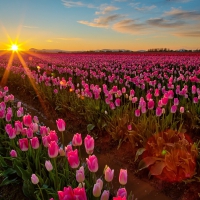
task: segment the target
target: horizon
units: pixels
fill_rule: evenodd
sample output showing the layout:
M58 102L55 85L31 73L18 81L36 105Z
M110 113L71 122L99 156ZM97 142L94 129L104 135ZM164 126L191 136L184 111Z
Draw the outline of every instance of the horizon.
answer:
M153 0L150 2L146 0L136 1L138 0L110 0L109 2L104 0L97 0L91 1L85 0L81 1L63 0L52 1L44 0L18 0L14 1L10 0L5 1L0 0L0 31L1 35L0 42L0 50L8 49L12 42L19 45L21 50L27 51L32 48L41 50L44 49L58 49L64 51L92 51L105 49L114 50L126 50L135 51L153 49L166 48L172 50L184 49L193 50L199 49L200 37L200 8L198 0Z

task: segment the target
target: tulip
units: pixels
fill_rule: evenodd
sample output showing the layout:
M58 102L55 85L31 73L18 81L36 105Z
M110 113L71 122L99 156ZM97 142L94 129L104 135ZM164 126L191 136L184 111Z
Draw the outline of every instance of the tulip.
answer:
M111 182L113 180L114 174L114 168L112 171L107 165L107 169L106 167L104 174L105 172L105 179L107 182Z
M98 170L98 161L96 156L94 155L91 156L90 154L89 158L86 158L88 168L90 172L97 172Z
M157 107L156 110L156 116L161 116L162 114L162 109L159 107Z
M48 133L47 127L45 126L40 126L40 135L43 136L47 135Z
M127 127L127 128L130 132L132 129L132 125L130 123Z
M37 116L34 116L33 119L34 122L38 124L39 122L39 120Z
M171 113L176 113L177 110L177 106L175 105L174 104L171 108Z
M76 179L78 183L82 183L85 179L84 168L82 165L79 169L80 170L76 170Z
M74 188L73 190L75 199L74 197L74 199L81 200L87 200L86 192L84 187L82 188L76 187L78 188Z
M98 178L100 179L97 179L96 183L99 183L101 191L103 187L103 183L102 179Z
M21 106L21 102L17 102L17 108L20 108Z
M26 138L21 138L23 139L19 139L19 146L22 151L27 151L29 147L28 143L28 139Z
M9 128L7 133L10 139L14 139L16 136L16 129L14 128L10 128L10 130Z
M52 171L53 169L53 167L50 161L48 160L46 161L45 162L45 166L47 170L48 171Z
M119 182L121 185L125 185L127 182L127 170L125 169L120 169L119 178Z
M58 145L55 141L51 141L48 145L48 154L50 158L54 158L58 156L58 153L59 149Z
M75 146L81 146L82 144L82 139L81 134L77 133L75 134L74 135L72 141L72 145Z
M28 139L33 138L33 130L29 127L26 131L27 138L30 138Z
M17 111L17 117L19 118L23 116L23 107L20 107Z
M138 117L140 116L140 109L136 109L135 112L135 116Z
M48 136L43 136L42 138L42 142L44 146L44 147L48 147L49 143L48 140Z
M87 154L92 154L94 149L94 138L89 135L87 135L84 140L84 144Z
M109 200L109 194L110 196L109 190L104 190L101 196L100 200Z
M101 194L100 184L99 183L95 183L97 184L94 184L93 189L93 196L95 197L99 197Z
M154 108L154 100L150 99L147 104L148 104L148 109L151 110Z
M194 104L198 103L198 97L194 97L193 99L193 103L196 103Z
M15 150L11 150L10 152L10 156L13 157L17 157L17 152Z
M18 134L22 131L23 127L23 126L22 122L18 121L15 121L15 124L16 134Z
M28 128L31 128L35 134L38 130L38 124L36 123L31 123L30 127Z
M6 118L6 122L10 122L12 117L11 113L9 111L6 115L5 120Z
M67 158L68 153L73 150L72 147L73 146L69 144L69 146L68 144L65 148L65 152Z
M23 122L25 126L29 127L30 126L32 122L32 118L31 115L27 114L29 115L24 115L23 118Z
M121 100L119 98L118 97L115 101L115 104L118 108L120 105Z
M58 137L56 132L51 130L48 135L47 137L48 139L49 144L51 141L55 141L57 144L58 140Z
M77 168L79 166L80 162L78 155L78 151L76 148L73 152L73 150L68 152L67 157L69 163L72 169L73 168Z
M184 113L184 107L180 107L180 113Z
M59 119L57 120L56 121L58 130L61 132L65 131L65 128L66 124L64 120L63 119Z
M127 192L125 188L119 188L117 192L117 196L126 197L127 197Z
M34 184L38 184L39 182L39 181L38 177L34 174L32 174L31 178L31 182Z
M39 145L39 141L38 137L32 137L34 138L30 139L31 145L33 149L38 149L40 144Z

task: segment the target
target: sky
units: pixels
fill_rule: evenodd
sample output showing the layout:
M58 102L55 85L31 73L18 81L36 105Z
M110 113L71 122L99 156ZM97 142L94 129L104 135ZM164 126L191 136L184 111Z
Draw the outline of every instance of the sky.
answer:
M185 48L186 49L200 49L200 0L106 0L92 0L94 1L83 0L0 0L0 49L8 48L8 44L16 42L21 45L21 49L26 50L31 48L42 49L57 49L73 51L108 49L124 49L136 51L139 50L146 50L154 48L168 48L174 50Z

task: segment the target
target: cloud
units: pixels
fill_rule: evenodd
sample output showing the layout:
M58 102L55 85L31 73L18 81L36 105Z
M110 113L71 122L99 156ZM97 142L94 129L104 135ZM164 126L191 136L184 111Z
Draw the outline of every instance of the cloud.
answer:
M126 2L128 0L115 0L113 1L120 2Z
M135 3L130 3L128 4L132 7L135 7L139 5L141 3L137 2Z
M139 11L149 11L157 7L154 5L150 6L144 6L139 8L139 7L134 8Z
M174 7L172 10L164 13L164 16L170 17L176 19L192 20L200 20L200 12L194 11L186 11L178 9L174 9Z
M54 42L53 41L49 39L50 40L46 40L46 42L50 43Z
M114 6L107 6L104 4L100 6L100 11L95 12L96 15L100 15L100 14L104 15L116 10L120 9L119 8Z
M64 6L68 7L66 8L77 7L83 7L94 8L96 7L91 4L85 4L80 1L65 0L62 0Z
M30 26L23 26L24 28L35 29L39 28L40 27Z
M196 30L197 31L193 30L195 31L187 31L174 33L175 36L184 37L200 37L200 31Z
M146 23L152 26L154 26L162 28L175 28L183 26L185 23L186 22L178 21L174 21L166 20L162 18L153 18L155 19L150 19L146 21Z
M168 2L175 2L186 3L191 1L193 0L165 0Z
M123 33L138 34L142 34L142 32L148 27L145 27L145 24L140 23L136 23L136 20L130 19L126 19L122 20L114 24L112 28L113 30Z
M110 23L124 16L117 14L113 14L115 15L110 15L105 17L103 16L98 17L100 18L96 18L92 21L94 22L83 21L79 21L77 22L88 26L96 27L107 28L108 28Z

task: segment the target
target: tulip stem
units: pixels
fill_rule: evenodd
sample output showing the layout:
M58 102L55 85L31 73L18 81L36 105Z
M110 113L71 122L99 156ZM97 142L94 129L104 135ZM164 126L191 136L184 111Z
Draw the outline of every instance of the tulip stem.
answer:
M43 200L44 200L43 194L41 189L39 185L40 184L37 184L41 194Z
M56 190L58 190L57 185L58 187L58 175L56 162L56 158L53 159L54 165L54 166L56 174L55 181L55 185L54 186Z

